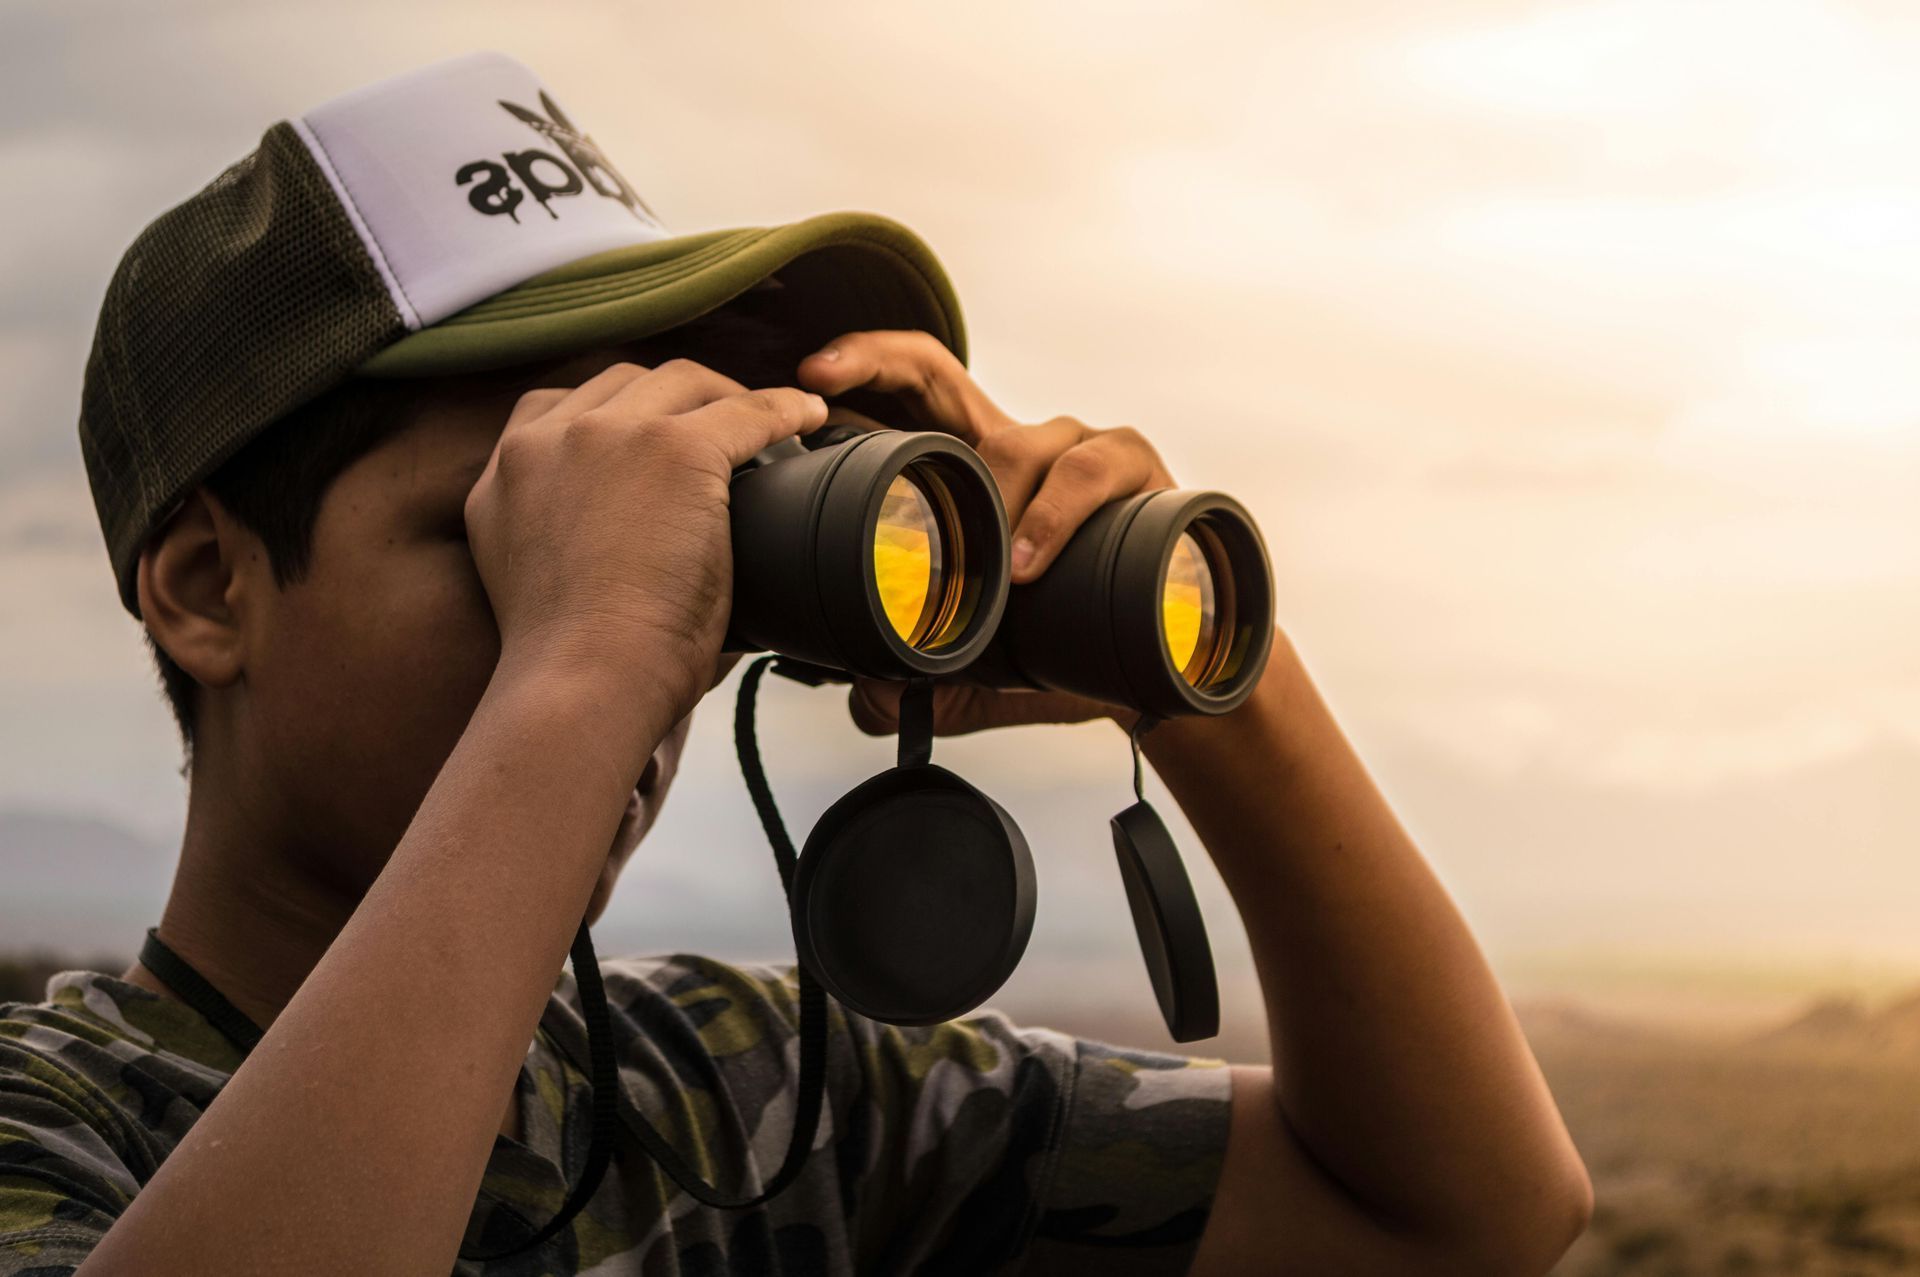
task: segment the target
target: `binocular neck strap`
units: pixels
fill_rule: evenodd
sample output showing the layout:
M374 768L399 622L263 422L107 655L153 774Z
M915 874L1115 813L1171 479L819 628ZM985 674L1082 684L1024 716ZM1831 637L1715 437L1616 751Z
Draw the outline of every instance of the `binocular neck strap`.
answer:
M1145 803L1140 738L1164 720L1155 716L1143 713L1137 719L1129 734L1132 758L1133 778L1133 788L1138 801Z
M798 1177L811 1149L824 1103L827 1023L826 994L803 967L798 967L800 1059L799 1095L790 1142L784 1160L759 1194L729 1195L701 1178L643 1114L619 1108L618 1068L608 1003L585 922L578 927L570 953L586 1029L592 1094L591 1136L584 1169L558 1213L530 1237L499 1250L461 1250L462 1259L490 1261L533 1249L568 1225L593 1196L612 1159L615 1132L622 1118L647 1155L682 1189L705 1206L723 1209L748 1209L776 1197ZM245 1057L260 1041L264 1033L150 929L139 960L190 1006L201 1013ZM768 655L750 665L740 684L735 720L737 752L753 801L772 848L784 887L790 889L797 856L777 810L761 764L754 725L754 704L760 678L776 658ZM931 745L931 680L915 679L902 701L901 764L928 761ZM817 685L801 666L788 675Z
M560 1210L541 1228L524 1240L493 1251L460 1250L462 1259L488 1261L535 1248L571 1222L595 1193L611 1160L617 1117L617 1065L606 1000L588 930L583 920L570 950L589 1042L592 1112L591 1136L584 1169ZM265 1033L150 928L138 961L219 1031L243 1058L250 1054Z
M898 713L899 725L897 767L922 766L930 762L933 734L933 679L924 677L908 679L900 701Z

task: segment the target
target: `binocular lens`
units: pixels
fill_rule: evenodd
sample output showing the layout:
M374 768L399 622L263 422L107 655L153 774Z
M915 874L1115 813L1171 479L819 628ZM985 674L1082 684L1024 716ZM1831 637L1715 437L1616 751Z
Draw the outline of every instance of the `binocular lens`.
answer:
M1235 630L1233 575L1225 546L1204 521L1197 521L1179 534L1170 556L1162 593L1162 606L1167 646L1173 664L1192 688L1206 690L1222 680L1231 651L1227 639Z
M1162 594L1167 646L1175 664L1191 684L1199 684L1190 662L1204 639L1210 643L1214 622L1215 594L1213 572L1190 532L1182 532L1171 555Z
M909 645L925 652L945 642L958 608L960 591L955 587L964 573L964 539L958 532L951 494L932 468L916 465L891 480L881 505L873 540L873 570L885 613L896 634Z

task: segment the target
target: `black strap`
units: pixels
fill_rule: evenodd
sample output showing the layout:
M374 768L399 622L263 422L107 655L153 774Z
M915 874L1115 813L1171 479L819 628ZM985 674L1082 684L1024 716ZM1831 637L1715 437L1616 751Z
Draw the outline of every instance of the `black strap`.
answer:
M244 1058L257 1045L264 1034L256 1025L158 937L156 928L149 928L138 960L215 1027Z
M898 717L898 747L896 765L902 767L921 765L930 762L933 738L933 682L931 678L916 677L908 680L899 704Z
M824 1103L827 1026L826 993L802 966L798 967L801 1052L798 1105L788 1149L779 1169L758 1195L731 1196L699 1177L643 1114L619 1110L617 1063L605 990L585 922L578 928L571 953L589 1045L593 1111L591 1140L582 1174L559 1212L535 1234L507 1249L484 1253L461 1250L462 1259L490 1261L535 1248L568 1224L592 1198L611 1160L616 1126L622 1116L642 1148L678 1186L706 1206L722 1209L743 1209L761 1205L783 1192L797 1178L812 1147ZM777 657L765 656L754 662L743 676L736 705L736 748L748 788L773 851L784 889L789 892L798 857L780 817L761 764L754 724L754 705L760 678ZM150 929L139 960L220 1031L244 1057L260 1042L263 1032ZM918 679L925 702L926 734L930 741L930 681ZM776 666L776 671L817 686L804 666L789 672Z
M618 1110L617 1067L608 1008L596 956L584 921L576 932L571 955L588 1034L593 1111L590 1141L584 1170L559 1212L532 1236L509 1247L491 1252L460 1251L462 1259L486 1261L507 1257L538 1246L568 1225L594 1195L611 1160ZM220 1031L244 1058L263 1038L263 1031L149 928L139 961Z
M1149 714L1143 713L1137 717L1134 726L1128 731L1132 757L1133 787L1137 800L1144 803L1142 763L1140 738L1165 720Z
M578 928L570 952L589 1044L592 1105L591 1132L585 1167L559 1211L542 1227L526 1239L495 1251L460 1250L460 1258L484 1262L507 1257L538 1247L569 1224L592 1199L611 1161L618 1118L618 1075L610 1015L596 955L584 920Z
M677 1152L644 1117L635 1112L629 1125L646 1152L677 1185L702 1204L719 1209L743 1209L761 1205L786 1189L799 1174L812 1147L824 1101L827 1023L826 994L803 967L799 967L801 1061L799 1084L800 1094L788 1149L780 1167L761 1192L750 1196L727 1195L697 1175ZM769 654L754 661L742 677L736 702L735 730L737 755L751 796L774 853L784 890L789 894L798 856L781 820L761 764L754 723L754 708L758 687L765 670L781 658Z

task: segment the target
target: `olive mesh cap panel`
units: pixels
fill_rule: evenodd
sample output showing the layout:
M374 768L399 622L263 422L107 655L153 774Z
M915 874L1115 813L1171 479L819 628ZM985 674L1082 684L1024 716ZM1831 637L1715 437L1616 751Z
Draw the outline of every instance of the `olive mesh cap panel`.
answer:
M135 571L141 546L175 503L266 425L338 382L375 352L405 335L405 325L365 247L306 147L284 121L266 131L258 148L145 229L123 256L105 294L83 385L79 434L94 499L123 603L138 617Z

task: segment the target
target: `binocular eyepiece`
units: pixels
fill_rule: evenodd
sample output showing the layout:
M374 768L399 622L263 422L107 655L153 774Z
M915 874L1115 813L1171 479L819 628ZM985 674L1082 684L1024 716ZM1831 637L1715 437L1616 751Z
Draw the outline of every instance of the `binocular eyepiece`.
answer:
M1010 529L997 484L983 460L963 442L943 433L829 426L765 450L735 472L730 490L734 593L726 651L770 650L817 666L873 678L950 677L994 687L1068 691L1158 717L1225 713L1247 698L1265 665L1272 637L1273 585L1264 543L1244 507L1217 491L1160 490L1109 503L1089 517L1040 579L1011 585Z

